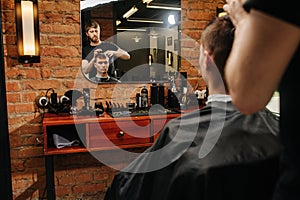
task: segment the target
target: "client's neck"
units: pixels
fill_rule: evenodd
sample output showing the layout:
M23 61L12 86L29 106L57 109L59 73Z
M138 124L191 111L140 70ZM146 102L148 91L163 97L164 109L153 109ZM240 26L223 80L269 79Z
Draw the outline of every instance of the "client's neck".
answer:
M102 78L108 78L109 77L107 73L97 73L97 75L95 76Z

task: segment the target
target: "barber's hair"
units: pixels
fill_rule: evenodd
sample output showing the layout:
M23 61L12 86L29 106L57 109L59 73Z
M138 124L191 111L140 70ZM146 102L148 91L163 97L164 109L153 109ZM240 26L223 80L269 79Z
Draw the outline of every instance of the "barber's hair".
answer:
M226 62L232 48L234 38L234 34L235 28L233 24L228 15L226 15L221 17L217 17L208 23L201 36L201 41L203 48L209 52L213 57L214 61L217 66L224 81L224 85L226 83L224 75L224 70Z
M109 57L104 53L98 53L97 55L96 53L95 60L98 59L96 58L103 59L109 60Z
M88 21L85 25L85 32L89 32L87 31L91 28L96 28L100 27L99 23L93 20L92 21Z

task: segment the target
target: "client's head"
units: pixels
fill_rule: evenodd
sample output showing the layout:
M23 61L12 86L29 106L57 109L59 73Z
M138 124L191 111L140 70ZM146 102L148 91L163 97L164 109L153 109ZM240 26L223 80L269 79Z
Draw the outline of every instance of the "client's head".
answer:
M95 57L95 60L94 65L97 70L97 76L102 77L107 77L108 75L109 62L109 58L106 54L102 53L98 53Z
M225 86L225 90L227 91L226 83L224 77L224 69L226 61L230 53L232 47L234 36L234 32L235 28L230 19L227 15L220 17L216 18L209 22L203 31L201 37L201 42L199 62L200 67L199 69L206 83L209 87L213 83L216 87L216 77L212 77L210 72L212 71L212 65L216 66L219 72L218 73L223 81L222 86Z

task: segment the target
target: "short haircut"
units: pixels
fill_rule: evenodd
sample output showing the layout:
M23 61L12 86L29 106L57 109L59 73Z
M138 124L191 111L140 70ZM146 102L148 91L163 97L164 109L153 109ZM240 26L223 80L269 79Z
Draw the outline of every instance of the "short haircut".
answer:
M201 35L201 43L204 49L208 51L213 56L215 64L217 66L226 87L227 88L225 79L224 75L224 71L225 65L230 53L233 44L235 27L234 26L228 15L226 15L221 17L217 17L208 23Z
M109 60L109 57L104 53L98 53L97 55L96 53L95 60L99 58L100 59L104 59Z
M87 31L91 28L95 28L95 29L99 27L100 29L100 27L99 23L93 20L92 21L88 21L85 25L85 32L89 32Z

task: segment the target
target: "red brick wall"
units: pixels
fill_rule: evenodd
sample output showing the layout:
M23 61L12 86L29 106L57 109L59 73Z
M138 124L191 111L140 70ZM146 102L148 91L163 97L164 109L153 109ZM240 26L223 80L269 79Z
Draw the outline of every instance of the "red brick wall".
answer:
M1 0L3 22L3 40L6 77L7 103L8 109L12 172L13 195L15 200L32 199L37 199L45 197L45 168L42 142L43 138L40 113L37 112L34 102L36 97L42 92L49 88L54 88L57 93L61 94L69 89L73 89L73 82L80 69L81 59L80 23L79 0L40 0L38 3L40 23L41 55L41 63L35 64L18 64L17 55L14 10L14 0ZM105 192L113 177L115 170L100 163L88 154L55 155L55 179L57 199L102 199ZM201 32L207 21L214 17L216 7L221 5L223 1L209 0L182 0L182 33L198 42L200 38ZM181 70L188 72L189 82L196 88L206 87L195 68L198 64L198 47L192 39L184 38L182 42L182 54L186 59L181 62ZM121 159L116 165L122 165L127 162Z
M205 89L205 84L203 81L196 68L198 66L199 50L200 39L202 31L206 25L211 19L215 17L216 13L216 7L221 8L226 0L181 0L181 8L182 6L181 17L182 40L181 47L181 54L183 58L181 62L181 71L186 71L188 74L188 79L190 84L196 89Z
M101 6L101 8L95 9L92 10L91 14L91 18L93 18L99 22L101 29L101 40L103 41L108 39L112 40L111 36L114 35L114 30L113 11L113 5L111 4L109 4L105 6Z

